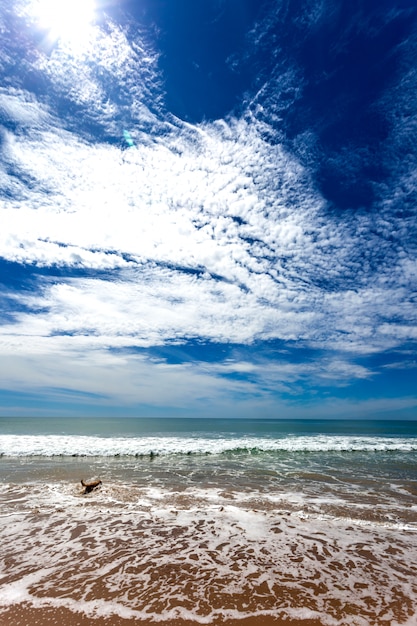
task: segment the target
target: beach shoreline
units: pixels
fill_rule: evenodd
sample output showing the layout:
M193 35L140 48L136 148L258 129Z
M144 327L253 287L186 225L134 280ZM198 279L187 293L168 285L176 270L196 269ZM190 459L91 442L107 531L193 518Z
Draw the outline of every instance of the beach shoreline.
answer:
M300 425L262 424L258 432L252 423L226 424L220 433L219 424L205 425L188 432L183 421L158 434L149 424L130 422L124 426L130 430L121 436L118 424L106 424L106 436L99 437L96 433L58 433L56 424L44 423L40 432L10 432L0 437L0 626L77 626L204 626L417 626L417 479L415 457L417 442L415 425L398 427L394 434L390 425L367 425L359 436L341 432L340 424L311 426ZM102 481L87 494L80 481Z
M67 609L35 608L23 604L10 607L4 611L0 611L0 626L50 626L55 623L64 626L201 626L206 623L212 626L324 626L319 618L302 620L289 618L281 618L270 615L228 620L219 619L208 622L176 619L172 619L159 621L133 618L125 619L115 616L104 618L97 617L93 618L86 616L81 613Z
M302 515L282 510L255 510L232 504L220 507L202 503L190 508L179 495L175 507L172 495L168 507L160 502L158 507L143 509L123 507L109 501L105 488L82 497L74 496L71 504L46 508L44 502L35 510L22 497L16 498L14 514L0 517L1 559L4 573L0 579L0 626L43 624L110 626L150 625L193 626L208 624L215 626L278 626L284 624L299 626L333 626L411 624L416 613L417 577L417 531Z

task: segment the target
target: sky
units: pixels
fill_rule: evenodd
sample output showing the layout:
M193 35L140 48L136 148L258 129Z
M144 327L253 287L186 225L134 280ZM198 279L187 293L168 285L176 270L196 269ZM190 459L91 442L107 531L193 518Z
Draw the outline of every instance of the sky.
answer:
M417 4L412 0L61 0L0 0L0 416L116 416L384 419L417 419Z

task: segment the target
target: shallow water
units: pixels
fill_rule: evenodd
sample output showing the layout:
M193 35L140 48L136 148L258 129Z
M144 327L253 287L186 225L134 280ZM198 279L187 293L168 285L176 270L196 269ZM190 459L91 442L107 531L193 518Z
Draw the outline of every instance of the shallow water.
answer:
M246 619L278 623L373 625L417 624L417 441L412 432L349 435L345 433L302 432L247 432L240 423L234 432L171 432L154 433L99 437L93 434L4 433L0 437L0 550L0 624L16 623L16 614L10 610L61 611L97 621L173 624L175 620L199 624L233 623ZM80 479L98 476L103 486L83 496Z

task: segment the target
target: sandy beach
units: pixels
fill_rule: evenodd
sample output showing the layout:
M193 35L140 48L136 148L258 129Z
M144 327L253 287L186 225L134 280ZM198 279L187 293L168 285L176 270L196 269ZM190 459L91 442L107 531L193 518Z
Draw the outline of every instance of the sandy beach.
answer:
M132 624L181 626L203 624L234 626L293 624L308 626L374 625L415 624L415 602L417 591L417 533L383 525L355 523L286 511L231 504L219 506L200 497L192 501L184 494L170 494L149 506L112 502L112 493L122 491L121 485L106 486L84 497L79 496L78 485L67 486L54 485L54 497L61 496L61 504L42 501L35 510L31 501L20 496L11 503L9 498L10 514L1 518L0 624L4 626L38 624L125 626Z
M30 624L34 626L50 626L54 624L65 626L132 626L139 623L145 626L152 626L157 623L161 626L191 626L202 623L181 620L157 621L140 621L113 617L109 618L97 618L93 621L79 613L63 609L35 609L24 606L19 606L4 612L0 617L2 625L26 626ZM296 620L275 618L271 616L264 617L260 616L254 618L245 618L237 620L218 620L210 622L213 626L322 626L319 619Z
M173 433L171 423L155 432L148 425L127 423L124 436L109 423L98 423L107 436L83 432L79 424L71 426L78 432L56 433L51 425L49 433L11 433L0 436L0 626L85 626L281 626L417 626L417 491L415 454L417 443L414 430L401 424L395 436L383 426L363 426L363 435L341 435L339 426L327 425L329 433L305 431L304 426L260 425L257 431L243 422L205 430L199 421L193 432L181 422ZM80 479L103 481L87 494Z

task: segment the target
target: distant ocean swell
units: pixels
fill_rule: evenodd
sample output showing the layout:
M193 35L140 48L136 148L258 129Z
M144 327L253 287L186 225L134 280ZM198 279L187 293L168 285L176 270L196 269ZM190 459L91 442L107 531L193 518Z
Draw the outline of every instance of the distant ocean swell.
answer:
M201 437L112 437L54 435L1 435L0 440L0 457L52 457L56 456L121 457L135 457L159 455L191 455L241 453L253 454L265 452L271 453L292 452L410 452L417 451L417 438L332 436L327 435L286 437L275 439L264 437L221 437L217 438Z

